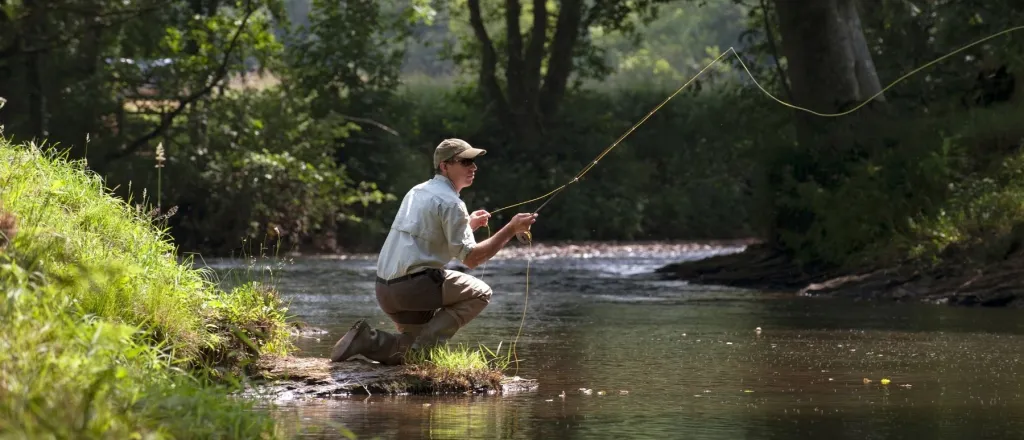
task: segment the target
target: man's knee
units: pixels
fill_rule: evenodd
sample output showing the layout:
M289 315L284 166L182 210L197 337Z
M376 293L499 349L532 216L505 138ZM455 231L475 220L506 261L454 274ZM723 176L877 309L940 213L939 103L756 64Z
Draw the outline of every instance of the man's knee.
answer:
M482 286L477 292L476 298L477 298L485 302L485 304L490 302L493 292L492 288L486 284L481 281L480 283Z

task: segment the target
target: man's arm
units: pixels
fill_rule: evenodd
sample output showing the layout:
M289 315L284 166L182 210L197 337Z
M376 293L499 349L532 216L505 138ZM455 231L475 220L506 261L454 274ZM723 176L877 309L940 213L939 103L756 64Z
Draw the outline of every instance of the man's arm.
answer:
M472 269L490 259L518 232L527 230L530 225L535 222L536 214L518 214L496 233L487 239L477 244L469 253L463 261L463 264Z
M472 269L492 258L513 236L514 238L516 232L511 224L507 224L495 234L485 240L480 242L472 249L463 262L467 266Z

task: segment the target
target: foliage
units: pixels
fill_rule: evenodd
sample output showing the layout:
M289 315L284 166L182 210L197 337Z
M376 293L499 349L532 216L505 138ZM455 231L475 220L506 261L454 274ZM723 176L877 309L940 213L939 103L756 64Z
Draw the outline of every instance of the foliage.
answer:
M566 182L690 76L729 46L737 47L759 82L787 101L787 60L777 53L780 31L772 1L654 1L546 2L542 50L529 50L536 2L402 1L309 2L310 17L283 17L283 10L308 10L295 2L193 2L155 11L150 3L99 3L97 13L71 13L78 0L61 0L51 9L34 10L18 2L0 34L0 67L11 73L0 82L0 94L12 99L0 117L18 135L35 136L33 117L41 110L48 137L83 158L126 200L158 190L158 208L177 244L188 250L226 254L260 241L288 249L374 251L379 247L403 192L429 176L430 152L442 137L460 137L489 149L476 184L463 194L468 205L492 210L542 194ZM1002 148L971 155L972 148L993 141L969 130L1010 138L999 112L969 110L1011 99L1006 77L1021 69L1019 37L998 38L918 74L885 93L892 117L868 133L879 143L848 155L833 155L826 148L796 144L794 114L760 93L731 60L714 68L629 136L605 160L546 207L534 235L541 240L699 239L756 236L772 238L805 261L838 264L936 255L952 243L974 242L1012 225L1015 179L976 163L1013 161ZM921 3L884 0L861 14L865 37L883 83L963 44L1020 21L1020 12L1007 0L979 4L947 1ZM528 110L542 98L557 103L559 111L544 112L532 141L523 143L523 128L498 110L502 102L480 82L488 63L481 57L482 39L473 24L471 4L480 4L481 20L496 52L493 76L507 104ZM559 16L568 16L579 7L576 40L557 37ZM403 62L423 71L448 71L441 63L458 67L454 75L437 78L402 76ZM545 81L565 74L565 93L541 93ZM571 64L558 67L557 42L572 43ZM522 47L508 31L509 4L518 15ZM153 151L160 142L167 151L165 168L154 168ZM522 75L508 75L515 54L522 55ZM961 115L970 115L974 128L958 129ZM186 102L183 91L204 90L208 92ZM449 45L443 51L420 44L427 40ZM43 30L32 26L36 19L55 24ZM490 226L500 225L511 212L501 212Z
M867 41L871 42L878 70L885 76L894 79L899 74L909 71L968 43L1020 24L1024 16L1017 3L1010 0L1000 0L982 3L978 2L937 1L933 2L908 2L883 0L876 7L865 9L862 13ZM918 112L933 113L951 105L960 108L977 105L974 94L980 84L978 79L1002 66L1008 66L1011 71L1020 72L1024 65L1020 35L1009 35L966 50L958 56L952 57L911 78L886 94L889 98Z
M339 165L333 157L339 139L345 139L357 126L336 114L315 118L310 111L310 99L297 98L284 88L274 87L270 89L233 93L228 97L209 104L208 113L211 126L224 127L232 131L214 131L205 136L207 143L201 156L186 151L173 154L165 174L172 180L170 195L181 208L179 217L172 217L169 224L183 245L221 253L239 249L244 241L269 240L287 249L310 244L310 237L332 237L339 223L360 221L354 209L387 199L372 182L354 180L344 165ZM188 145L190 137L183 137L178 145Z
M29 436L119 437L144 436L257 438L276 435L274 425L244 402L224 398L233 383L220 367L239 368L260 353L286 354L290 349L283 307L273 291L257 284L244 284L228 292L217 289L206 273L179 262L164 232L155 228L147 214L104 192L97 175L82 171L81 163L68 163L61 155L33 146L4 144L0 150L0 178L4 213L15 218L18 228L5 227L5 237L13 238L0 254L0 288L5 293L0 312L0 429ZM216 376L229 381L212 382Z
M608 33L602 28L593 29L593 45L604 49L610 74L599 81L586 82L595 87L607 87L616 83L627 87L651 81L669 86L682 84L731 46L742 52L746 52L738 37L746 30L747 24L744 18L749 7L726 1L719 1L702 7L686 2L669 3L660 7L658 16L645 25L643 17L631 16L627 19L636 23L635 31L630 35Z
M975 246L1005 248L1001 243L1024 218L1019 141L1023 135L1018 122L1023 110L1018 103L986 109L916 119L896 118L885 128L877 127L889 140L889 148L857 161L844 161L840 180L831 183L790 181L783 186L795 189L793 198L780 198L778 203L805 208L813 217L812 226L803 234L784 233L783 243L803 261L842 265L875 266L913 260L925 263L934 262L952 246L959 249ZM780 153L781 160L798 165L801 157Z

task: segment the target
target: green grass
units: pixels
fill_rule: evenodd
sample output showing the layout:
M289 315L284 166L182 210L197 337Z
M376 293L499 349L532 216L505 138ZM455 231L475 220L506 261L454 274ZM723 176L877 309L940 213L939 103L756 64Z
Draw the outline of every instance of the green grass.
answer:
M501 354L501 344L495 352L482 345L475 349L461 344L454 346L447 344L442 344L423 350L414 350L407 353L405 364L409 374L431 383L435 391L472 389L483 384L489 384L494 388L499 388L505 372L513 361L513 355L511 351Z
M134 438L260 438L280 436L268 415L252 410L250 402L228 397L239 383L232 372L240 371L260 353L287 354L290 349L284 309L273 288L261 283L245 283L226 291L217 288L209 272L193 269L190 260L180 261L166 234L147 214L148 207L131 205L109 195L98 176L58 155L31 145L17 145L0 138L0 350L0 432L20 438Z

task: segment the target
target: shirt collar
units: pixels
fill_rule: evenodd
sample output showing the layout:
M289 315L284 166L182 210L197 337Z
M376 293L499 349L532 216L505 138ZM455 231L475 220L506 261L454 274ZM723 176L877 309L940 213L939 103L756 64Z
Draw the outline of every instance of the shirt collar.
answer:
M455 186L453 182L448 178L440 174L435 174L432 180L442 183L445 187L449 189L457 196L460 194L455 190Z

